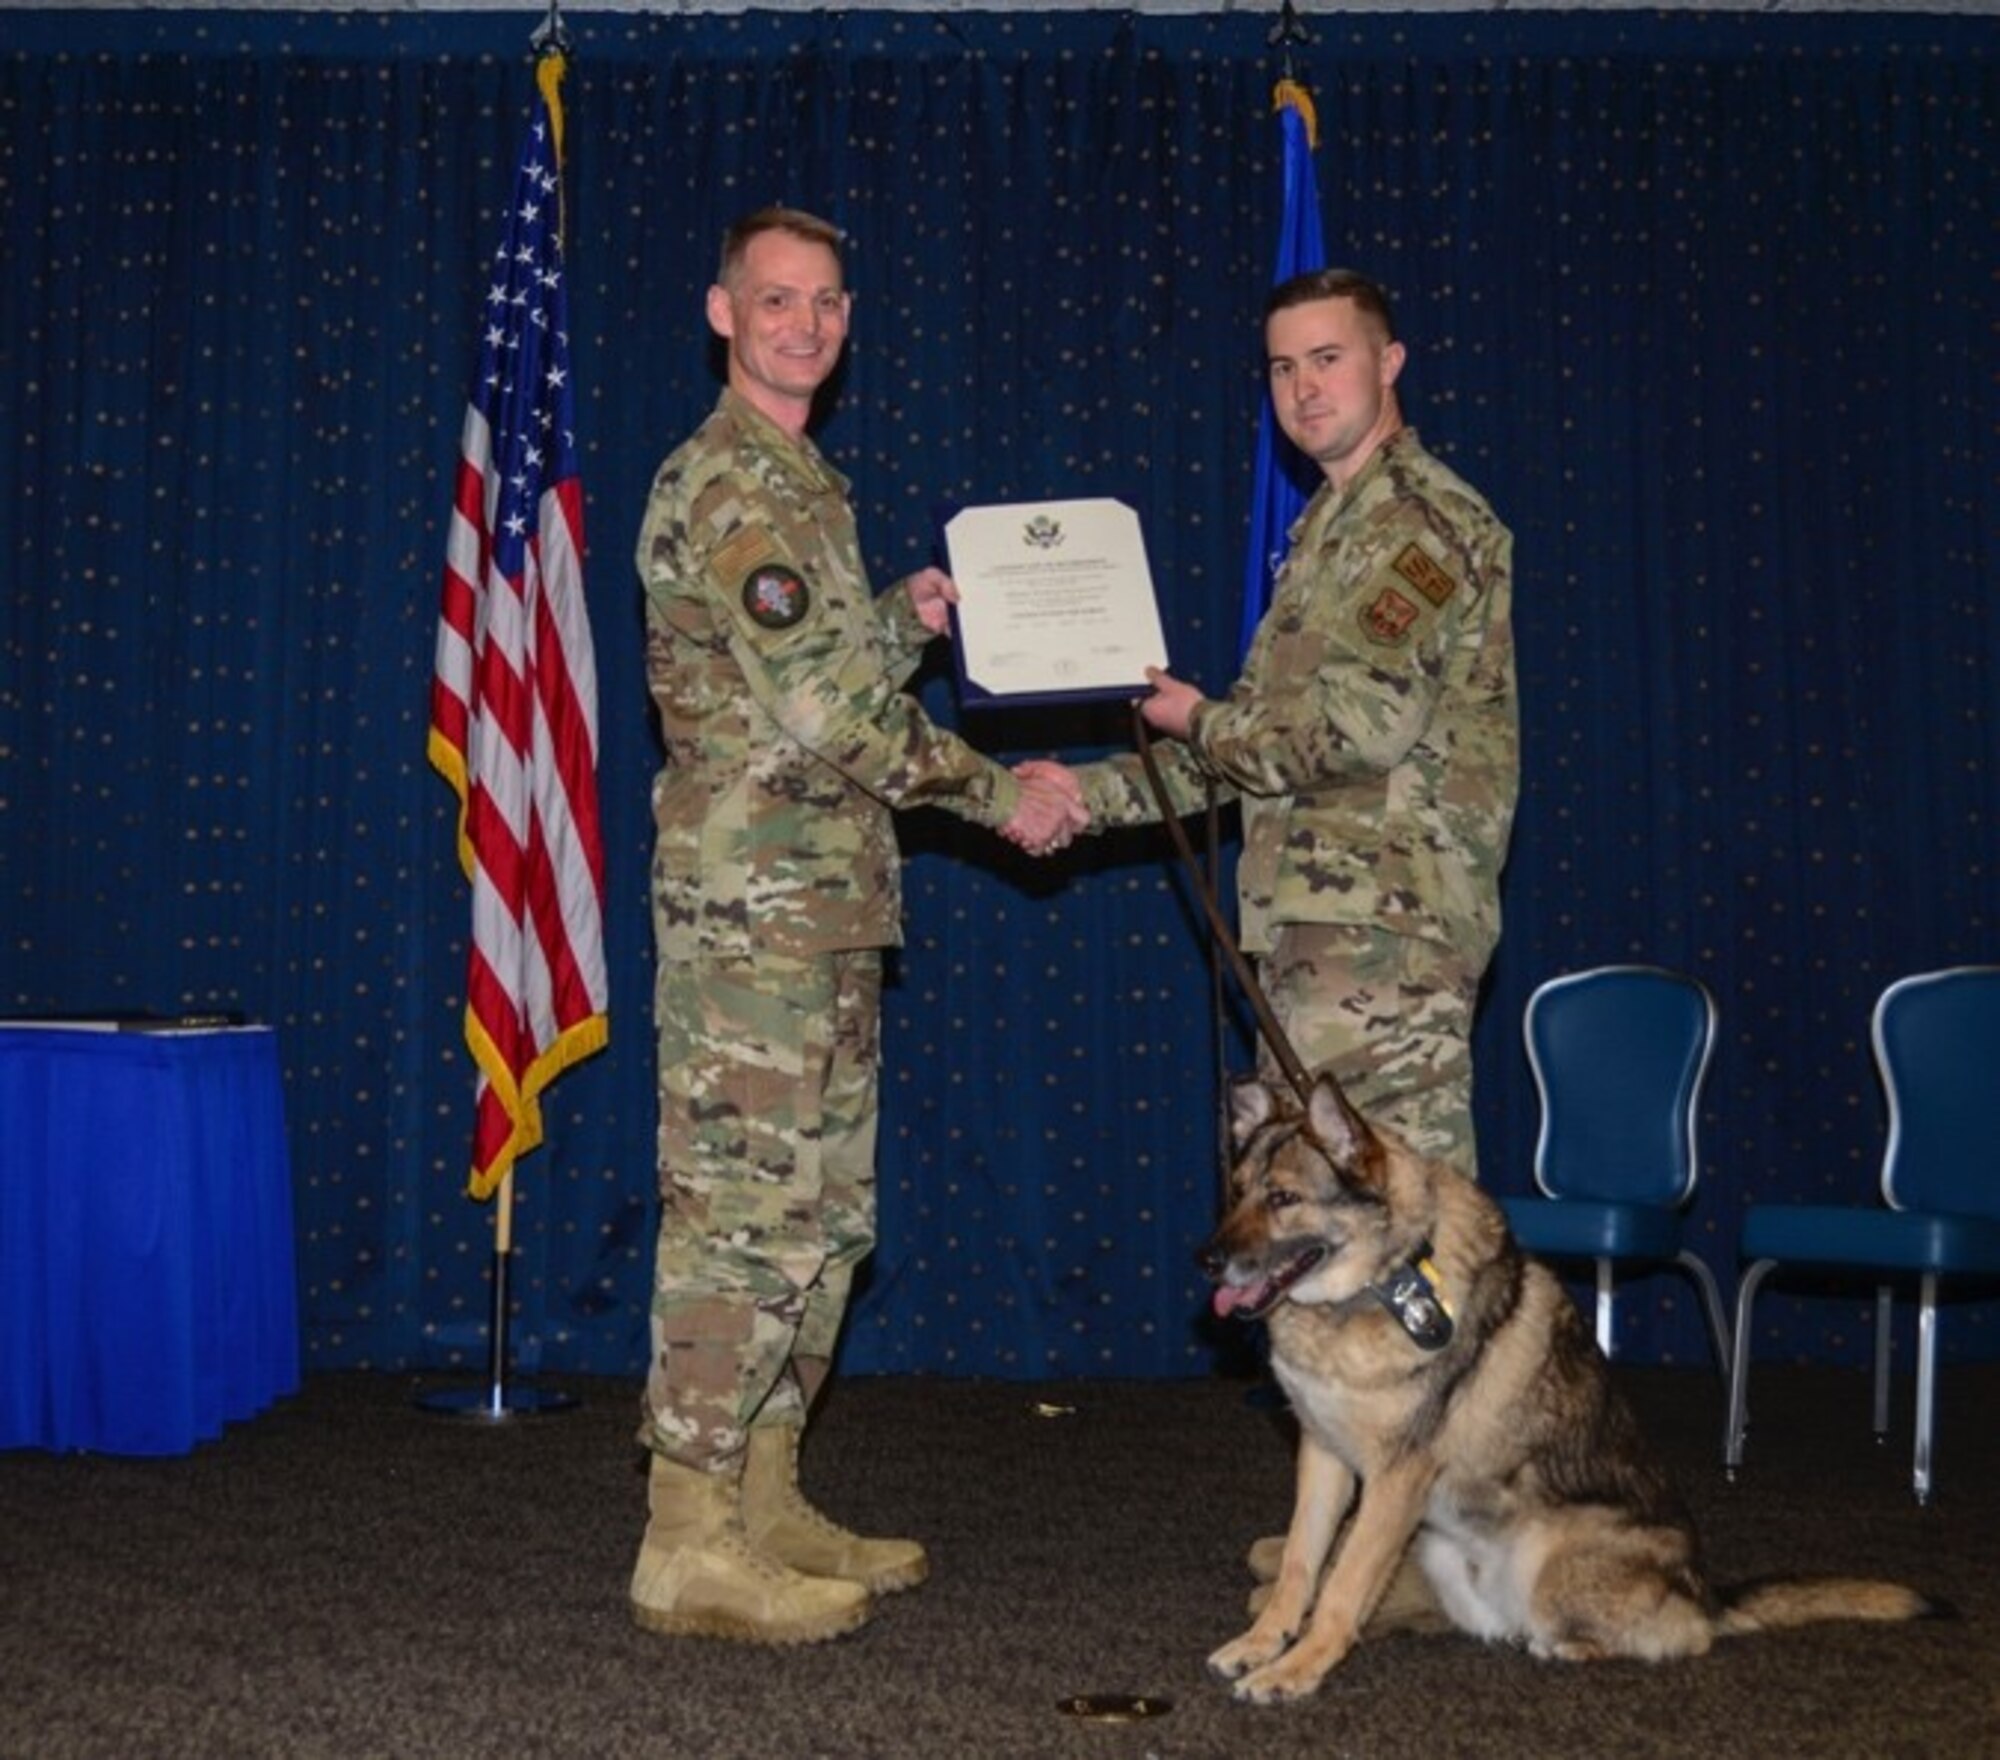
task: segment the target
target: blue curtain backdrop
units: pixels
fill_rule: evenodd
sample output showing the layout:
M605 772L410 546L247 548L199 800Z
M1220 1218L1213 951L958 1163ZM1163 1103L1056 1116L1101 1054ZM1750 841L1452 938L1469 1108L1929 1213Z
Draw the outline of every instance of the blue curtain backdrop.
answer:
M1991 18L1499 13L1320 17L1295 69L1318 101L1327 250L1391 284L1414 357L1404 382L1414 422L1514 526L1526 768L1502 949L1478 1037L1482 1162L1495 1189L1524 1189L1535 1118L1517 1020L1536 980L1605 959L1673 963L1714 988L1724 1025L1704 1119L1704 1247L1728 1280L1746 1200L1871 1198L1883 1124L1865 1038L1872 997L1906 970L1998 957L1996 409L1996 38ZM0 63L0 918L0 1009L244 1010L282 1032L309 1367L482 1367L491 1212L463 1197L471 1076L459 1034L467 921L446 789L424 763L425 709L449 483L496 209L531 89L527 15L345 15L10 12ZM926 558L939 505L1016 496L1118 493L1142 511L1177 669L1218 689L1230 680L1260 374L1258 325L1280 201L1266 16L855 13L572 17L569 195L575 360L602 705L613 1045L551 1092L548 1142L518 1177L515 1366L635 1374L643 1362L653 1206L646 791L655 761L630 552L649 475L715 394L700 305L724 221L771 198L818 208L852 230L857 336L824 444L858 482L864 540L882 582ZM845 1350L850 1369L1010 1376L1199 1374L1216 1350L1190 1254L1212 1216L1217 1153L1207 965L1163 838L1135 833L1042 868L937 819L909 819L909 943L888 996L881 1244ZM1860 1301L1765 1301L1759 1354L1864 1361ZM1622 1348L1641 1360L1704 1360L1694 1300L1663 1277L1626 1305ZM967 730L998 754L1121 746L1121 715L988 715ZM1948 1324L1950 1350L1992 1354L1989 1303ZM941 671L924 688L935 714L960 720Z

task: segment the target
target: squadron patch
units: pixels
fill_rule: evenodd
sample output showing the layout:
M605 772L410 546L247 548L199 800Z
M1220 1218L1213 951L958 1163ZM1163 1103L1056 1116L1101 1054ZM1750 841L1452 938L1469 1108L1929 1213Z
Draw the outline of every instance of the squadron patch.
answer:
M742 590L743 605L751 620L765 629L780 630L794 627L804 618L810 606L810 592L804 579L795 569L776 563L756 567L745 577Z
M1413 541L1395 558L1391 566L1396 573L1413 587L1435 607L1441 607L1453 596L1458 584L1453 575Z
M1371 641L1383 646L1397 646L1406 642L1411 627L1421 615L1416 604L1392 587L1384 587L1372 603L1361 610L1358 621Z

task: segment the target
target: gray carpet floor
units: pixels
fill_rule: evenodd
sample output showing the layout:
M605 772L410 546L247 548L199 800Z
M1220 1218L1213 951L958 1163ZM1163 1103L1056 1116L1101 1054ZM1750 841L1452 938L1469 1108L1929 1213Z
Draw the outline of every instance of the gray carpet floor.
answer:
M1720 1474L1721 1384L1694 1370L1618 1371L1694 1507L1719 1581L1805 1571L1891 1575L1955 1602L1959 1618L1894 1628L1831 1626L1731 1642L1690 1664L1554 1666L1457 1636L1397 1636L1360 1649L1309 1705L1239 1707L1202 1663L1244 1624L1245 1547L1286 1519L1291 1449L1285 1421L1253 1381L1033 1385L886 1379L838 1381L807 1446L807 1488L854 1525L921 1536L934 1556L933 1579L836 1644L782 1652L646 1635L628 1620L625 1585L643 1519L644 1477L631 1440L637 1389L606 1381L563 1381L576 1410L500 1422L436 1416L416 1403L429 1382L333 1374L185 1459L0 1454L0 1754L11 1760L170 1756L420 1760L427 1756L986 1757L1350 1757L1354 1760L1602 1760L1651 1755L1977 1760L2000 1750L2000 1364L1944 1371L1937 1502L1921 1511L1910 1496L1907 1387L1888 1447L1869 1439L1866 1378L1841 1371L1759 1367L1748 1469L1735 1486ZM1165 1709L1143 1722L1085 1722L1062 1706L1096 1694L1138 1695Z

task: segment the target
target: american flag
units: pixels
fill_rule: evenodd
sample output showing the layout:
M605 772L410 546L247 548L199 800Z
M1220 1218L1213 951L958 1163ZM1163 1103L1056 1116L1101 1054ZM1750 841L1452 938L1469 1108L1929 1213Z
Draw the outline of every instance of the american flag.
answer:
M447 550L431 699L429 757L459 795L459 854L472 889L472 929L464 1027L477 1072L470 1192L488 1197L543 1135L538 1095L557 1074L606 1044L608 987L603 946L603 857L596 788L597 686L582 574L582 494L575 449L562 236L560 54L549 53L538 66L539 98L520 153L503 237L493 260L477 374L465 413Z

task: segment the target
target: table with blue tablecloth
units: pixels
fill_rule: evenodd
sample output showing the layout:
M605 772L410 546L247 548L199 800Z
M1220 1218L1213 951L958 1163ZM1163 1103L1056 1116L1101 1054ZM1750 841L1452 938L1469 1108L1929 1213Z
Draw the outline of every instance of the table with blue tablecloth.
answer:
M0 1025L0 1446L147 1455L181 1454L299 1388L299 1346L290 1175L276 1034L265 1027L146 1031Z

